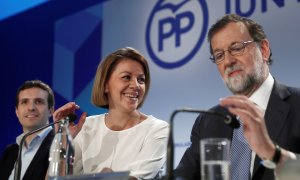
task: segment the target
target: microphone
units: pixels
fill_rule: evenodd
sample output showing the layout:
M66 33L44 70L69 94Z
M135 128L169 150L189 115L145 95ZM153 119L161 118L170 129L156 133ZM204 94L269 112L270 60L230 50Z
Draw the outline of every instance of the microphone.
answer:
M236 128L240 127L240 124L235 115L231 114L227 109L221 106L218 106L218 110L203 110L188 108L184 108L175 110L172 114L170 120L169 125L170 127L169 132L169 136L167 148L167 175L166 179L169 180L173 180L173 173L174 155L174 151L173 130L173 124L174 118L176 114L181 112L194 113L201 113L214 115L223 118L224 123L231 127L232 128Z
M17 159L16 161L14 171L15 169L14 176L14 180L20 180L21 169L22 163L22 149L25 139L29 136L46 128L55 124L59 123L62 119L55 121L37 129L29 132L25 134L24 135L21 140L20 143L18 153ZM73 122L77 119L77 115L75 114L71 114L64 118L65 119L69 120L69 122Z

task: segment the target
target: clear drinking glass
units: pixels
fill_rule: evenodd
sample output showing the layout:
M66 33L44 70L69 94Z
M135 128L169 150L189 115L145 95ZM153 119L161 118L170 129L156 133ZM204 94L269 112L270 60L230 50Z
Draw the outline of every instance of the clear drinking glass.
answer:
M230 142L228 139L224 138L208 138L200 140L200 148L201 170L201 174L202 180L229 180L230 178Z

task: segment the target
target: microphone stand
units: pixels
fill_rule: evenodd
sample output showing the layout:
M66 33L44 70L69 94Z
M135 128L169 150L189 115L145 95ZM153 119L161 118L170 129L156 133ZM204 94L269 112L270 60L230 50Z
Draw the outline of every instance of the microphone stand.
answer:
M169 124L170 128L169 129L169 137L167 147L167 176L164 178L167 180L173 180L174 176L173 174L174 154L174 149L173 130L174 118L176 114L180 112L197 113L201 113L215 115L220 117L224 119L224 123L232 127L233 128L238 128L240 125L236 118L228 114L226 115L216 111L210 110L201 110L189 108L185 108L181 109L176 109L171 115L170 121Z
M45 126L39 128L35 130L29 132L25 134L24 135L21 140L20 143L19 147L18 152L17 160L16 161L14 171L15 169L14 176L14 180L20 180L21 169L22 163L22 149L24 142L27 137L44 129L60 122L62 120L59 120L48 124ZM70 122L71 122L75 121L77 117L76 114L70 114L70 115L66 117Z

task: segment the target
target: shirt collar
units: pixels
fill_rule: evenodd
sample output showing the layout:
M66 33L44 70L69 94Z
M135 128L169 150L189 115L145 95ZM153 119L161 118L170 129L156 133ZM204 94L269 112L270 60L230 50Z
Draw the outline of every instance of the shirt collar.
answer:
M53 128L51 126L49 127L48 127L43 130L39 133L38 133L36 137L33 138L31 142L35 139L36 139L38 138L43 140ZM20 142L23 137L26 133L23 133L16 138L16 142L19 146L20 144Z
M274 83L274 79L270 73L269 74L267 78L259 88L251 95L249 99L255 103L265 111L267 107L267 106L271 93Z

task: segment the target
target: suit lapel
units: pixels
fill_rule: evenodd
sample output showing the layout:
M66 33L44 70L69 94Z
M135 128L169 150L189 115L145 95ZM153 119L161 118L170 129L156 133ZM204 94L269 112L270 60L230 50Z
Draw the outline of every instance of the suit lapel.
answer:
M285 126L286 119L290 108L290 106L285 100L290 94L290 93L286 87L286 86L280 84L275 81L268 104L265 114L265 121L268 132L271 139L275 142L277 142L277 140L283 127ZM257 155L255 158L254 168L253 175L256 172L261 160Z
M275 97L271 98L265 115L266 126L268 130L268 132L272 140L276 142L277 139L280 134L281 129L283 128L286 123L285 123L290 107L290 105L279 98L279 97L272 94L273 95L270 95Z

